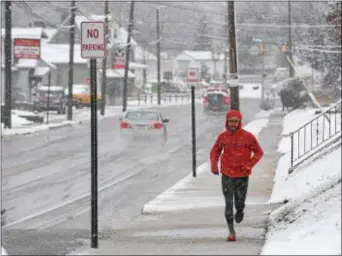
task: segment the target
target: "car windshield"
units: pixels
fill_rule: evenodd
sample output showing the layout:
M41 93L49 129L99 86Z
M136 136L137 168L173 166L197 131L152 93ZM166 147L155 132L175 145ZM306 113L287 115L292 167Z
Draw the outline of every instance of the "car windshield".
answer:
M156 112L136 111L128 112L125 117L127 120L136 121L149 121L158 120L158 114Z

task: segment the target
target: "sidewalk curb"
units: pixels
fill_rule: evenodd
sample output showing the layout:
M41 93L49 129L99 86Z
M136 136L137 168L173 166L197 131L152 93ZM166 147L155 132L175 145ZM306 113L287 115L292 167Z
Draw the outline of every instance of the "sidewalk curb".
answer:
M8 135L1 134L1 138L5 137L9 137L21 135L27 135L32 134L43 131L60 129L60 128L82 124L83 124L84 120L81 120L77 121L72 121L68 123L59 123L51 124L51 126L48 125L44 127L41 127L37 126L37 130L29 131L22 131L24 132L18 131L12 134L6 134Z
M80 121L72 121L69 123L55 124L57 125L48 127L48 130L55 130L61 128L75 125L82 124L83 122L83 120L78 120Z

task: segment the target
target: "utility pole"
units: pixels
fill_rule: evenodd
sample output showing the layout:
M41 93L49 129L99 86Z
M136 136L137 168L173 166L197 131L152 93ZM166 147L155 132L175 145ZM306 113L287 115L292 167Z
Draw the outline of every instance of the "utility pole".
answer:
M156 10L156 26L157 44L157 83L158 83L157 87L158 93L157 92L158 105L162 104L161 103L161 74L160 65L160 36L159 19L159 5Z
M5 58L5 99L4 120L4 124L5 128L7 128L11 129L11 104L12 92L11 94L12 82L12 69L11 71L12 65L12 35L11 31L12 25L12 16L11 1L5 1L5 38L4 42Z
M229 52L229 73L230 84L229 84L231 95L231 109L234 110L239 110L239 92L238 77L237 70L238 72L237 65L236 43L235 28L235 20L234 1L228 1L227 3L228 21L228 30Z
M292 44L292 26L291 7L291 1L288 1L288 23L289 27L288 36L288 56L291 62L292 63L293 63L292 52L293 49ZM294 77L294 72L293 67L289 62L289 77Z
M228 77L228 40L225 40L224 43L224 72L223 70L224 78L224 85L228 90L228 85L227 81ZM225 14L225 23L228 24L228 12L226 16ZM227 32L226 36L228 36L228 29ZM229 30L229 27L228 28Z
M127 108L127 95L128 79L129 63L131 44L131 36L133 28L134 14L134 5L135 1L131 1L130 14L128 28L128 33L126 51L125 69L124 78L123 98L123 107L122 111L125 112Z
M75 33L75 14L76 2L73 0L71 2L71 15L70 19L69 38L69 60L68 89L68 103L67 120L72 120L73 90L73 79L74 53Z
M147 77L147 71L145 67L143 70L143 89L144 93L146 89ZM148 48L147 47L147 41L144 47L143 62L143 63L145 66L147 61L146 58L146 52Z
M107 66L107 55L106 55L102 62L102 78L101 91L102 101L101 108L100 112L103 117L105 114L106 94L106 86L107 78L106 74ZM108 22L109 8L109 2L110 1L106 0L104 4L104 16L105 28L106 42L108 42L109 38ZM108 44L107 43L105 47L107 47Z
M228 51L227 47L228 45L229 44L225 43L224 56L224 72L223 70L224 82L225 88L228 88L227 80L228 78L227 74L228 64Z

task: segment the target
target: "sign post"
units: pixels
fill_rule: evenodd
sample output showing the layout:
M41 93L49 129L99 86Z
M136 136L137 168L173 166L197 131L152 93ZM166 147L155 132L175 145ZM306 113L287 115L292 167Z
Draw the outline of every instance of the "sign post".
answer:
M198 68L188 68L187 71L187 83L188 87L190 83L191 87L191 114L192 134L192 167L193 177L196 177L196 169L197 165L196 160L196 119L195 112L196 114L195 105L195 85L197 85L199 81Z
M91 248L98 248L98 148L97 125L97 59L103 59L106 55L105 22L81 22L81 58L90 59L90 76L91 98Z

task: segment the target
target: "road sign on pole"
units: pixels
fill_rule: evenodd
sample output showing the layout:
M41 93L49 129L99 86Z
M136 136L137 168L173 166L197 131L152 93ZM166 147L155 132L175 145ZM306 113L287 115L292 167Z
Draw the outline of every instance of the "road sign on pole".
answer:
M195 84L199 83L199 72L198 74L199 69L197 68L188 68L187 71L187 83L190 84L197 83Z
M106 46L105 27L105 23L96 21L97 22L81 22L81 57L87 59L91 59L104 58L106 55Z
M105 22L81 22L81 58L90 59L90 72L91 106L91 248L98 248L98 144L97 121L97 67L96 63L98 58L104 58L106 55L106 49L107 47L105 37Z

